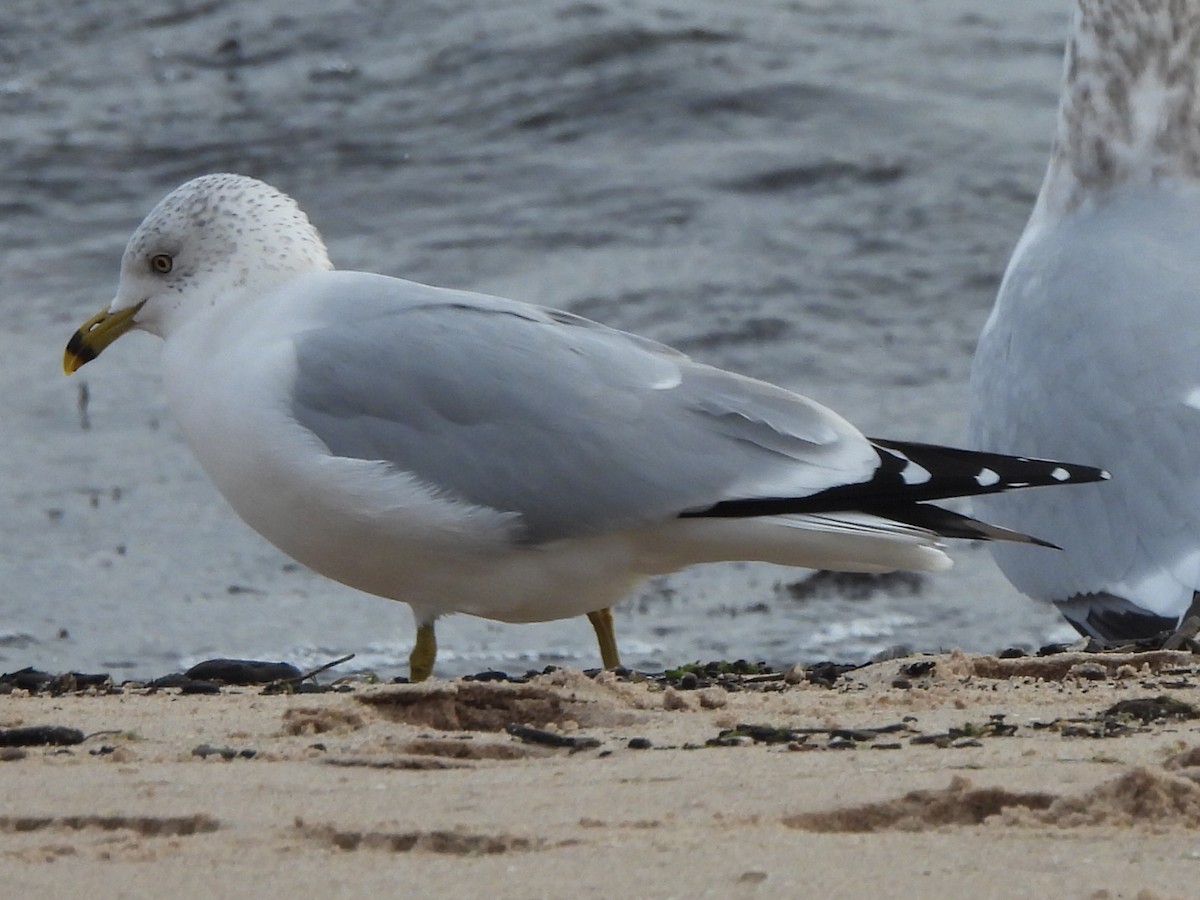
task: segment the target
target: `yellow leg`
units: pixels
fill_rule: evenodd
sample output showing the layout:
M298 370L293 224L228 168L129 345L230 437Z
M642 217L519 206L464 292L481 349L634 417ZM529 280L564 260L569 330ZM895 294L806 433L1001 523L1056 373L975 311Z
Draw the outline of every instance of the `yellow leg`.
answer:
M437 652L437 645L434 624L431 622L419 624L417 629L416 642L410 656L410 681L415 683L425 681L432 675Z
M613 619L611 608L605 608L586 614L592 625L598 641L603 668L610 669L616 668L621 666L615 635Z

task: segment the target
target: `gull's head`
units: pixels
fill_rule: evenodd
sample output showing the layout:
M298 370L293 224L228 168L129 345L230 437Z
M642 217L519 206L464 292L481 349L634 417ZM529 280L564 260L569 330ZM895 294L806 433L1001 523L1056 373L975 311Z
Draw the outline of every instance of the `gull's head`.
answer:
M195 178L172 191L149 213L130 238L123 256L118 290L112 302L75 331L64 353L64 370L69 374L93 359L122 334L136 328L164 337L195 313L238 297L262 293L296 275L333 268L321 237L292 198L258 180L233 174L214 174Z

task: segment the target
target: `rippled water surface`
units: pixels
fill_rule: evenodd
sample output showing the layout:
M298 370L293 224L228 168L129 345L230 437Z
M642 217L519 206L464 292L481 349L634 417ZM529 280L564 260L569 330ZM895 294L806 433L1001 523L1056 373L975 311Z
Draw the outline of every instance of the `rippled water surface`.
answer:
M407 608L334 585L292 564L238 521L194 464L162 402L155 339L137 334L71 380L59 373L62 345L76 325L111 298L123 243L142 216L170 187L195 174L227 169L261 177L295 196L326 237L336 264L547 303L664 341L707 361L803 390L875 434L918 440L961 442L966 378L973 344L1040 182L1053 121L1067 4L1048 0L857 0L731 3L726 0L321 0L99 0L66 4L8 0L0 17L0 269L5 327L0 333L0 667L81 668L150 675L213 654L320 660L347 651L386 674L402 673L413 630ZM616 612L626 662L643 667L721 656L767 659L862 658L892 644L986 650L1064 636L1056 615L1017 596L981 548L962 545L951 574L891 582L864 596L789 588L807 573L761 566L717 565L654 581ZM517 627L457 616L440 624L442 673L597 660L586 620Z

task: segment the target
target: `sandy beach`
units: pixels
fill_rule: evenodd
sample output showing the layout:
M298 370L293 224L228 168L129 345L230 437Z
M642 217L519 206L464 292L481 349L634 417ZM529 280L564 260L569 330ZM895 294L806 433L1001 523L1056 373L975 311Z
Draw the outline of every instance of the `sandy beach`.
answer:
M325 693L266 694L259 686L225 687L216 695L183 694L179 689L89 688L59 695L14 689L0 699L0 744L34 726L76 729L87 737L76 745L0 747L0 787L6 800L0 835L8 897L361 897L384 892L443 897L991 897L1164 898L1193 896L1200 863L1200 723L1193 717L1200 665L1191 653L1075 654L1009 659L956 653L890 660L842 674L830 686L809 682L797 672L717 677L685 673L673 683L559 670L518 683L438 679L423 685L348 683Z

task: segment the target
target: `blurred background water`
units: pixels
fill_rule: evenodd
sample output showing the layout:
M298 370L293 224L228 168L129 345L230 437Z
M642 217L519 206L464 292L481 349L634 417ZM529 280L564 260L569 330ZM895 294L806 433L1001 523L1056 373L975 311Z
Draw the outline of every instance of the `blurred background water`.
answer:
M1059 0L752 0L162 0L80 0L67 4L7 0L0 14L0 311L0 668L107 669L122 677L159 674L214 654L319 661L346 651L386 675L403 673L414 630L406 607L329 583L290 562L237 520L194 463L162 402L156 339L138 334L70 380L60 374L61 349L74 327L111 299L125 239L155 201L187 177L223 169L260 177L295 196L323 233L336 264L553 305L670 343L700 359L798 389L834 407L872 435L961 443L969 359L1007 258L1036 196L1051 138L1068 4ZM695 659L860 660L890 645L987 650L1066 637L1056 614L1015 594L979 546L955 544L952 573L859 585L805 583L807 572L756 565L710 566L653 581L616 611L625 662L650 669ZM586 620L510 626L459 616L441 623L439 673L599 662Z

